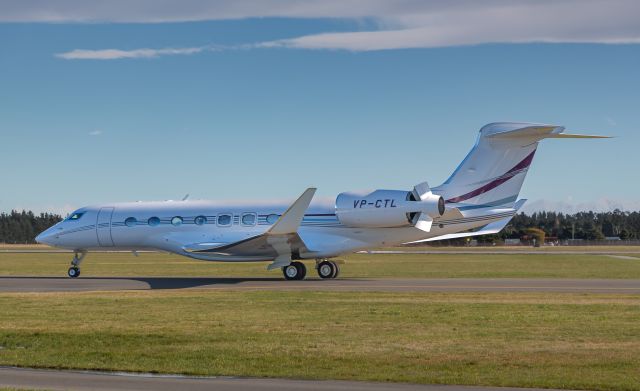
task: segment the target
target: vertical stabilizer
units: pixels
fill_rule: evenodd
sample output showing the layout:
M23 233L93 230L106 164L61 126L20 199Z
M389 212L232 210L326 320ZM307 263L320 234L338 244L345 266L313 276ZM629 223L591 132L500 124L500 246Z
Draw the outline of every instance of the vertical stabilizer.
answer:
M434 193L440 195L450 204L463 204L465 209L487 207L513 207L521 188L538 146L539 141L546 138L602 138L606 136L573 135L561 133L565 130L560 126L525 123L500 122L488 124L481 129L474 146L462 162L443 184L433 189Z

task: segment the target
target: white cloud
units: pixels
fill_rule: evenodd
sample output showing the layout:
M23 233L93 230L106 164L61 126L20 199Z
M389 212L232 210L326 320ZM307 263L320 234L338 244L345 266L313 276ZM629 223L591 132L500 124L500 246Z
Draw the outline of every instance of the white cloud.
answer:
M428 48L495 43L586 43L609 44L640 44L640 26L636 17L640 12L640 2L622 1L579 1L566 0L551 2L546 1L474 2L462 7L457 6L460 2L450 2L438 9L427 9L378 17L391 22L400 27L370 31L323 33L263 43L262 47L279 47L317 49L341 49L355 51L416 48Z
M100 22L127 23L153 23L279 17L286 18L338 18L355 20L366 19L374 22L371 31L329 32L255 44L245 47L275 47L317 49L337 49L359 51L411 48L426 48L493 43L567 43L640 44L640 2L636 0L478 0L307 0L222 0L216 1L194 0L173 1L139 0L117 0L94 2L79 0L24 0L1 5L0 21L19 22L95 23ZM60 54L61 58L80 59L148 58L174 54L189 54L203 52L204 48L109 50L77 50Z
M173 55L187 55L199 53L205 50L213 50L203 47L194 47L190 48L173 48L151 49L147 48L130 50L108 49L94 50L77 49L67 52L57 54L54 56L69 60L75 59L96 60L132 59L139 58L155 58L160 56Z
M88 134L91 136L98 136L102 134L103 133L102 130L95 129L97 130L90 131Z
M440 8L439 1L391 0L221 0L214 1L204 0L163 0L102 0L89 2L84 0L22 0L3 2L0 14L0 22L47 22L60 23L64 22L87 23L105 22L128 23L151 23L238 19L272 17L303 18L351 18L374 17L382 15L402 13L405 8L409 13L415 9ZM464 0L463 2L473 3L474 0Z

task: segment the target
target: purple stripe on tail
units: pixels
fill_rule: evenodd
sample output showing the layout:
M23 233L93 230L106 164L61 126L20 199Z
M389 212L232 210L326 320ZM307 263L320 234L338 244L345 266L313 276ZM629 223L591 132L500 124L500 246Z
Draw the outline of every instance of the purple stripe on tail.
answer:
M482 194L487 192L493 189L512 178L513 176L517 175L520 171L529 167L533 159L536 150L534 150L526 157L506 173L498 178L477 189L460 196L449 199L445 202L452 203L456 203L464 201Z

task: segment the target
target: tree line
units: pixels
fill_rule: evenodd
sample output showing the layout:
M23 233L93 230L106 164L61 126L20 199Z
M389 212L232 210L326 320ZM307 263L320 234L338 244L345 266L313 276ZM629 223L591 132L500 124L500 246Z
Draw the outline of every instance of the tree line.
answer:
M562 242L572 239L594 241L610 238L618 238L622 240L640 240L640 211L628 212L615 210L610 212L580 212L572 214L568 214L557 212L537 212L530 214L521 213L514 216L510 222L500 233L493 235L487 235L475 237L479 243L501 243L508 239L521 239L528 241L532 239L532 232L537 230L543 232L547 240ZM466 240L460 240L456 244L461 244ZM444 240L441 244L446 244Z
M18 243L28 244L35 243L35 236L63 219L61 215L49 213L42 213L37 215L30 211L12 211L11 213L0 213L0 243L20 244Z
M499 242L508 239L517 239L526 238L529 234L527 230L537 228L543 231L547 238L556 239L560 241L570 239L599 240L609 237L618 237L623 240L640 240L640 212L625 212L617 210L610 212L581 212L573 214L567 214L555 212L539 212L528 215L523 213L517 214L500 234L481 236L475 238L480 242ZM37 215L30 211L13 212L0 214L0 243L35 243L34 236L63 219L61 215L50 213L41 213Z

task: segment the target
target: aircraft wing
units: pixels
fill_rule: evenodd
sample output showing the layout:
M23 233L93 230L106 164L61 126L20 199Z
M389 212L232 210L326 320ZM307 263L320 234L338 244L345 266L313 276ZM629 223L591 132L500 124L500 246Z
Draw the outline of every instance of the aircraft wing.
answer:
M265 233L231 243L199 243L183 246L184 250L195 255L216 257L244 257L249 259L276 260L268 267L272 269L288 265L291 261L292 257L310 251L300 237L297 232L306 211L315 193L316 188L308 188L279 218Z

